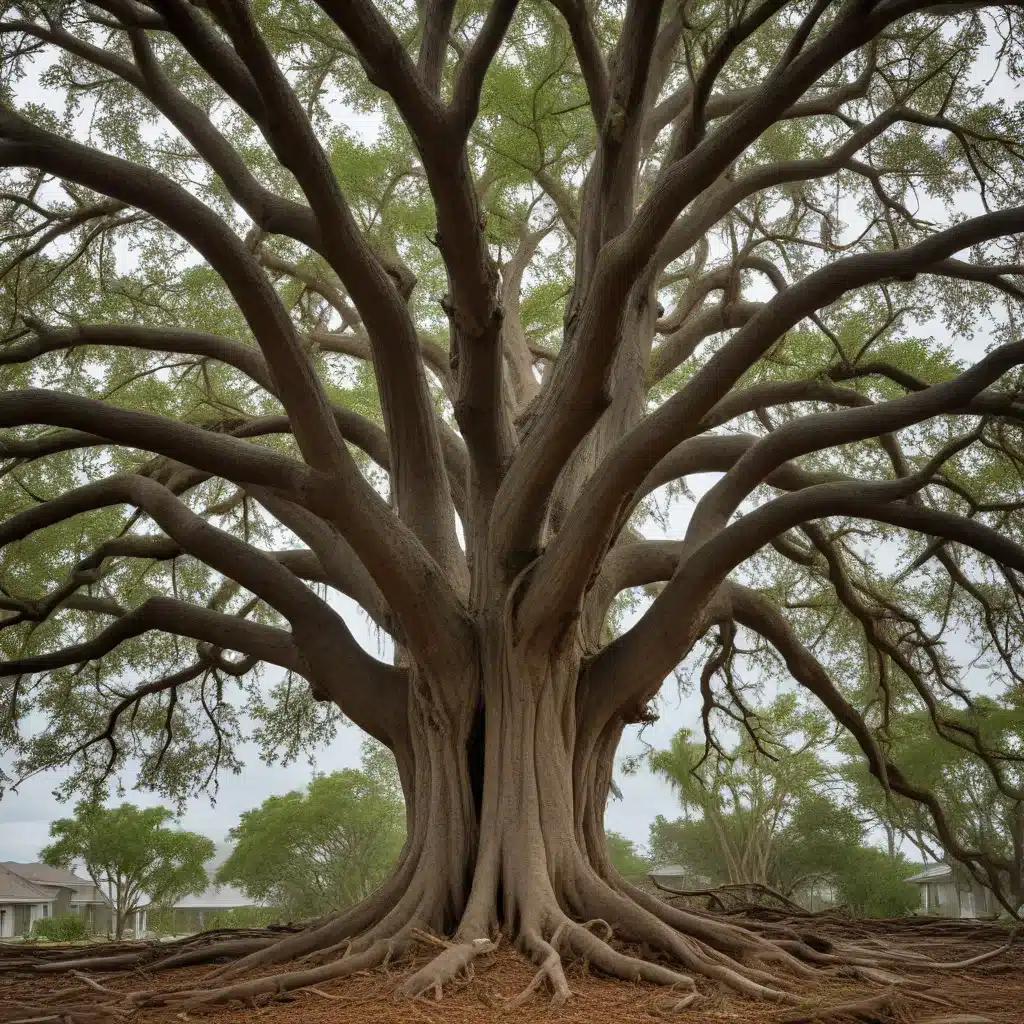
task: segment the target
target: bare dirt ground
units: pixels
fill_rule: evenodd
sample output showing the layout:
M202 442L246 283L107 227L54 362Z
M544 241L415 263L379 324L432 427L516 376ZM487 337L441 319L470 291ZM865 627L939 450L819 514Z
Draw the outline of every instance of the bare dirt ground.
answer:
M38 974L23 967L27 947L0 946L0 1023L5 1024L76 1024L175 1024L197 1020L210 1024L237 1024L254 1020L274 1024L487 1024L498 1018L566 1024L611 1024L672 1018L684 1024L759 1024L820 1020L832 1024L848 1021L872 1024L1024 1024L1024 944L1024 940L999 955L972 966L949 969L930 968L901 973L922 984L912 992L854 980L827 979L811 987L801 984L796 990L806 997L806 1006L781 1008L724 996L711 984L699 984L705 999L679 1013L670 1013L672 995L657 986L609 980L590 972L582 962L568 964L566 974L575 997L564 1007L552 1010L543 991L514 1008L511 1003L529 985L535 970L507 946L476 961L471 975L446 988L441 1000L394 1001L393 990L416 964L410 961L255 1004L238 1003L185 1013L165 1006L124 1011L121 993L156 988L199 988L213 967L184 968L152 975L140 970L116 973ZM877 952L880 942L948 964L977 957L1005 945L1010 930L994 925L932 921L904 924L825 917L806 919L799 926L836 942L851 943ZM851 1002L861 1004L853 1013L832 1012ZM761 912L760 920L780 921L783 916ZM424 962L435 952L424 949Z

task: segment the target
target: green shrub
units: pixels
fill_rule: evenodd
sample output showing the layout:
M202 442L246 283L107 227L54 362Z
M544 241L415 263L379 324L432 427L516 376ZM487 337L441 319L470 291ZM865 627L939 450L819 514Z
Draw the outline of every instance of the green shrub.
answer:
M285 916L277 909L261 907L239 907L212 912L208 910L203 916L203 932L224 928L260 928L285 920ZM152 908L147 909L147 930L159 936L179 935L194 932L198 926L197 913L191 910L177 911L171 908Z
M69 913L51 917L38 919L33 923L32 936L37 939L55 942L70 942L83 940L88 937L88 930L84 918L76 914Z
M261 928L271 924L281 923L285 916L278 910L273 908L251 906L234 908L206 914L204 921L204 930L208 931L223 928Z
M173 908L157 908L152 906L147 908L146 919L146 927L148 931L160 936L170 936L175 934L175 913Z

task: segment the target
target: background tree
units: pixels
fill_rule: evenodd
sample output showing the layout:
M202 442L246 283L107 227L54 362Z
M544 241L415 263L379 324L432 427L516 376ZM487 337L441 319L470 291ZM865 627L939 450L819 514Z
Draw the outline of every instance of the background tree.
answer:
M239 824L228 835L235 847L217 873L218 881L237 885L250 897L281 910L288 920L307 919L349 906L370 895L385 878L399 857L405 837L405 810L394 757L378 743L364 743L362 769L346 769L314 778L306 791L267 798L260 807L243 813Z
M127 803L110 809L87 802L76 805L74 817L55 821L50 826L51 843L40 852L40 860L52 866L70 869L75 861L82 861L91 879L101 891L110 893L113 903L116 939L122 937L126 923L139 908L149 902L156 906L170 905L185 895L201 893L209 884L204 864L214 856L215 846L210 838L174 827L174 814L165 807L139 808Z
M643 878L653 865L651 859L638 850L635 843L626 837L615 831L606 831L609 859L618 874L623 877L634 881Z
M813 900L812 893L826 891L826 898L860 916L885 917L903 914L919 905L919 892L903 881L921 868L898 853L889 854L871 845L863 817L845 801L831 770L820 764L805 789L791 797L787 811L769 835L764 819L757 818L741 805L739 813L719 808L709 794L704 800L713 807L707 816L696 803L690 806L690 816L670 821L660 814L651 825L650 848L655 861L683 864L696 877L707 881L695 882L693 888L742 883L760 883L801 904ZM768 851L765 861L742 854L754 851ZM788 755L779 752L780 761Z
M857 916L892 917L904 915L919 908L921 902L919 889L905 880L922 868L920 864L909 861L900 851L892 855L876 846L858 846L835 877L837 902Z
M393 876L362 906L253 954L222 974L207 1000L233 998L232 972L354 942L330 972L358 971L410 947L423 928L457 936L457 945L405 982L408 995L442 984L507 927L562 1001L570 995L558 952L573 952L611 974L670 983L696 996L695 973L754 998L792 999L755 961L790 955L759 934L682 915L619 879L608 860L602 822L617 742L690 650L709 655L700 675L706 723L743 712L730 670L736 649L754 650L823 704L890 790L927 805L949 852L998 882L1005 860L959 843L935 795L912 784L861 697L866 674L882 707L898 673L922 707L965 698L958 668L937 646L952 630L974 629L983 640L997 696L1013 694L1021 665L1020 364L1021 115L1004 97L1023 66L1018 5L917 0L695 0L685 3L560 0L328 0L273 5L243 0L28 0L2 5L3 425L3 741L17 746L16 774L69 763L68 789L97 782L135 756L142 783L181 796L212 785L218 767L232 768L248 711L268 749L290 756L330 735L341 713L395 751L409 813L409 839ZM395 644L394 665L360 647L329 595L350 596ZM625 957L579 924L599 917L675 965ZM244 983L248 997L301 984L301 972ZM609 610L631 588L644 588L628 629ZM698 472L722 476L694 502L685 481ZM973 748L980 738L943 729L941 709L934 724L947 741ZM361 138L345 125L356 110L375 119ZM284 681L258 685L258 664L283 669ZM647 537L659 513L672 536Z
M1024 803L1016 791L1024 782L1019 763L1011 762L1004 767L1001 781L994 777L981 757L937 739L928 714L920 712L903 716L891 726L885 739L900 748L908 775L919 787L928 788L942 800L953 833L962 845L989 852L1008 866L1000 877L1001 889L1014 910L1024 905ZM863 814L935 861L947 857L946 846L931 817L915 802L887 793L863 768L847 743L848 760L843 770L854 786L855 799ZM949 721L964 729L975 728L986 737L986 745L992 749L1019 752L1024 734L1024 722L1020 715L984 698L977 700L969 713L949 706L944 709ZM985 873L973 872L975 879L988 888L993 887Z
M791 873L779 844L788 831L802 833L814 815L800 806L805 799L819 806L818 793L829 783L829 772L820 755L830 736L823 720L798 711L794 694L781 697L762 713L751 709L752 721L757 720L761 735L743 734L733 748L698 740L685 728L674 736L668 750L651 752L646 760L652 770L670 783L684 811L684 821L674 828L659 817L652 829L652 848L663 854L671 830L680 863L718 883L756 883L790 891L803 877L801 870ZM759 736L771 736L766 747Z

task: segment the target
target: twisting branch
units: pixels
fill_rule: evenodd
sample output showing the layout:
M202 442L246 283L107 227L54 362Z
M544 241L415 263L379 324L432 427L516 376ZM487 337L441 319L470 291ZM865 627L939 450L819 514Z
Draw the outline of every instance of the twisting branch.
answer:
M288 632L166 597L152 597L136 608L124 613L92 640L54 652L0 662L0 674L15 675L45 672L102 658L125 641L149 631L159 631L203 641L258 657L262 661L300 672L302 664L298 649Z
M350 503L339 504L335 478L318 474L290 458L229 436L213 433L191 425L74 396L39 390L9 392L0 398L0 425L11 426L40 422L79 429L86 424L105 438L128 447L142 447L237 483L267 487L291 498L335 524L352 544L401 621L411 645L429 657L456 657L467 642L465 616L437 564L426 558L409 529L395 519L383 501L372 490L372 505L357 516L356 495ZM104 480L18 514L17 522L36 523L33 530L76 513L71 509L95 507L95 489L114 502L118 486ZM450 647L437 650L437 630L449 631ZM393 522L383 536L380 532L380 522ZM10 519L3 527L6 532L15 529Z
M691 521L690 534L700 536L720 527L757 485L773 470L785 462L815 451L886 434L943 413L967 406L976 395L1014 366L1024 362L1024 342L1000 347L959 376L906 397L874 405L802 417L776 429L751 449L699 503ZM1012 401L1013 396L1008 394L1005 401Z
M537 626L556 620L579 599L596 562L611 539L619 513L651 468L679 442L699 431L705 417L743 375L785 332L816 310L842 296L851 289L877 281L926 273L930 265L968 246L1024 230L1024 208L1016 207L999 213L983 215L933 235L906 249L855 255L831 262L778 294L705 363L683 388L647 417L608 454L601 469L589 479L561 531L545 553L540 570L535 575L534 595L524 607L524 621ZM522 451L532 448L528 439Z
M286 312L250 253L222 221L179 185L155 171L65 139L44 130L8 110L0 109L0 166L34 166L141 208L162 220L195 247L219 273L241 309L268 362L281 400L295 424L296 439L307 460L317 468L342 472L344 447L338 436L324 390L305 357Z
M368 329L381 396L381 403L393 456L392 475L400 513L431 555L460 586L465 569L457 543L437 428L419 352L418 339L401 294L359 229L307 115L242 0L219 0L215 7L240 57L256 81L285 165L294 173L321 225L324 254L347 288ZM352 4L352 11L365 10L364 3ZM361 481L350 480L349 487L357 487Z
M931 791L913 785L895 763L885 757L864 719L840 692L825 668L800 640L784 616L762 594L731 583L728 599L737 621L763 636L778 650L792 676L820 700L838 722L850 732L866 757L870 771L883 787L926 807L934 822L939 836L948 855L982 872L988 885L1007 909L1011 910L1002 876L1010 867L1009 863L985 851L965 848L959 841L941 803Z

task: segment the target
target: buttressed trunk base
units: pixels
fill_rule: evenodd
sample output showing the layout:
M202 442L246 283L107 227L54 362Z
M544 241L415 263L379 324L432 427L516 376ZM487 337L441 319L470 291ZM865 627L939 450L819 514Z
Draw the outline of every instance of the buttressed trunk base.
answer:
M402 981L398 993L406 998L440 990L505 937L538 967L521 1000L547 986L556 1005L572 996L562 959L578 957L610 976L671 986L679 1010L700 998L695 978L704 978L742 996L795 1004L794 984L838 958L788 932L781 941L751 929L676 909L619 878L606 855L603 819L614 755L624 724L619 717L598 724L582 713L578 690L583 651L578 641L566 641L556 650L535 650L503 628L483 637L479 671L466 671L466 682L478 689L477 711L452 713L417 666L410 666L408 743L396 749L408 806L409 837L391 877L365 902L282 939L268 942L214 974L219 985L205 990L148 997L187 1008L308 986L402 958L426 942L443 946L437 957ZM295 961L292 968L253 980L238 980L252 970ZM865 960L864 971L880 970L880 965Z

